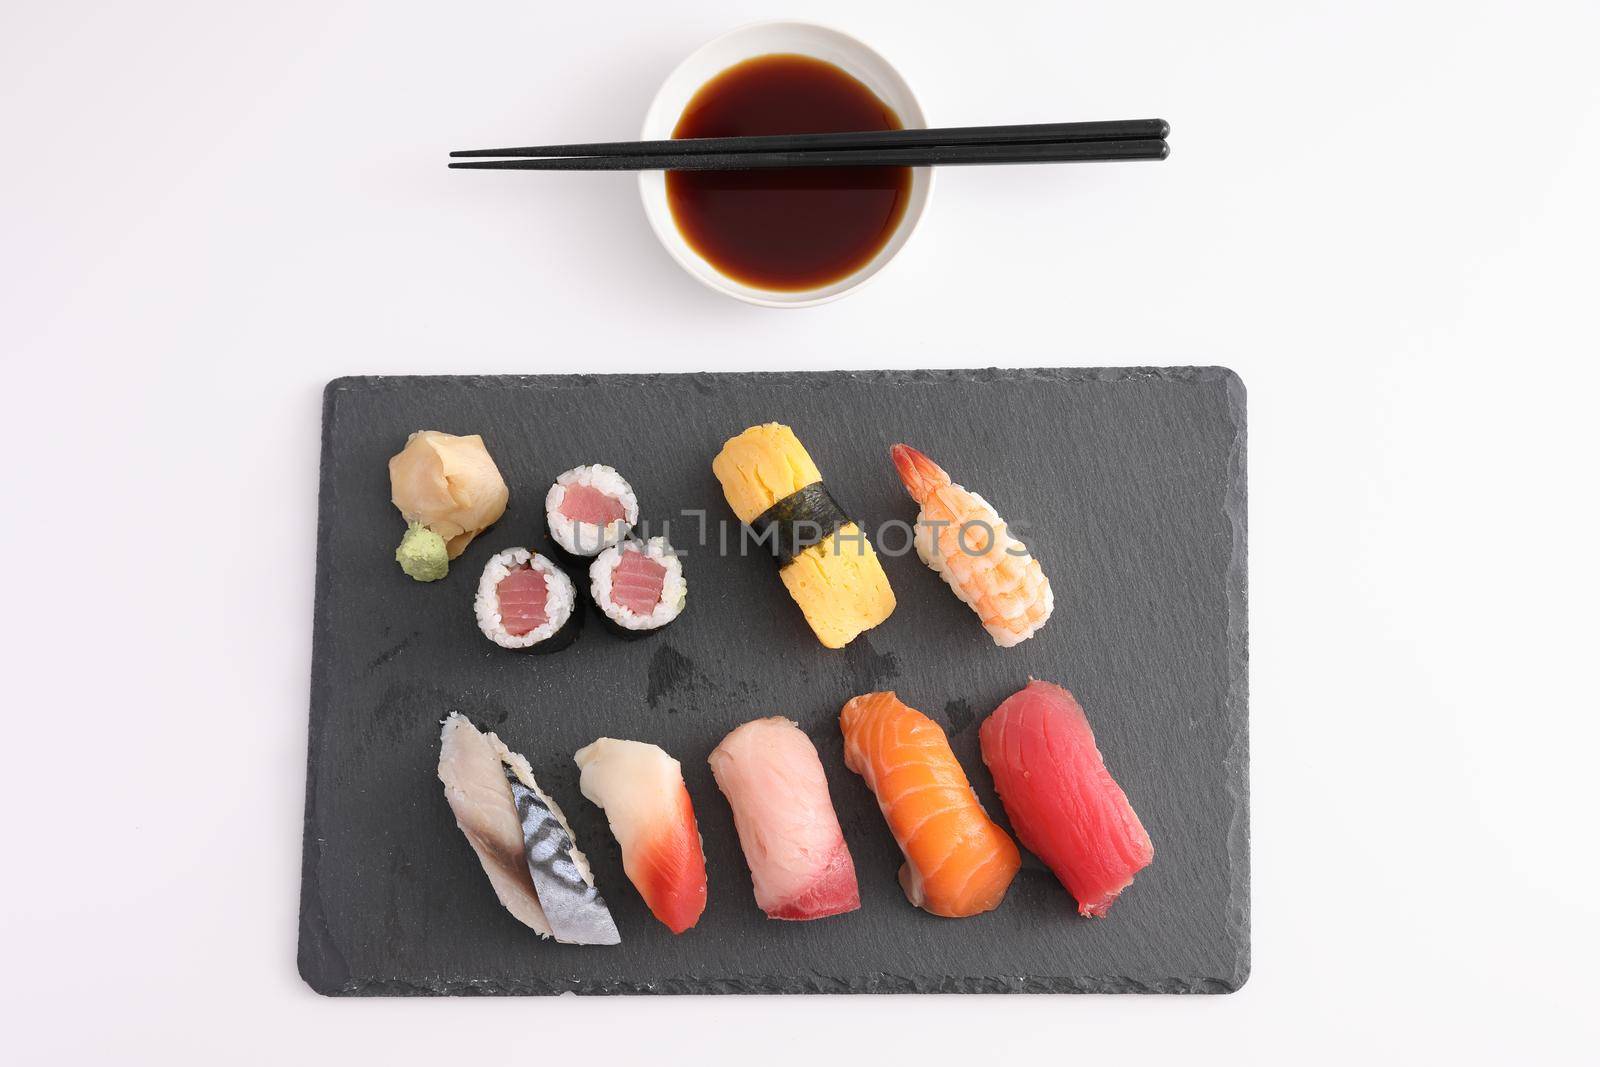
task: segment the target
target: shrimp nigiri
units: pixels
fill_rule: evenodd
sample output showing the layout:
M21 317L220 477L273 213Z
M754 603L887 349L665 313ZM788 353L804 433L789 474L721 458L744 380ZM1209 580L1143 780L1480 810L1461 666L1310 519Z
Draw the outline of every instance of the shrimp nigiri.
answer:
M1020 866L1020 852L1009 836L987 817L938 723L900 701L892 691L853 697L842 709L840 717L846 767L861 775L873 793L906 859L898 876L909 902L935 915L957 918L976 915L999 906Z
M915 534L915 546L922 561L942 577L961 600L972 608L997 645L1009 648L1031 637L1046 623L1053 609L1053 594L1048 579L1022 543L1009 535L1006 523L982 497L953 482L946 472L925 455L904 444L895 444L890 453L905 488L920 508Z

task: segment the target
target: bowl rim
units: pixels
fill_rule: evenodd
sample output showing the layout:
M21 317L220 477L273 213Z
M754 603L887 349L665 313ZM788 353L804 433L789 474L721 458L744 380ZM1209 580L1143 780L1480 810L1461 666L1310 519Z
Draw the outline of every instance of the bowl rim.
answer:
M659 172L640 172L638 185L645 215L661 245L686 273L711 290L757 306L776 308L807 308L829 303L859 290L889 267L910 243L931 200L934 186L934 167L912 167L913 190L920 181L921 194L901 218L888 242L899 241L885 259L872 261L828 287L799 290L763 290L728 277L697 253L678 229L664 194L656 195L652 184L658 180L664 187L664 176ZM766 19L742 23L711 38L684 57L666 76L649 103L641 128L641 140L671 135L658 133L653 125L666 92L692 64L730 39L755 31L784 27L828 33L875 59L899 82L910 108L897 108L903 123L906 128L926 128L928 124L921 102L902 73L877 50L853 35L828 24L806 20ZM772 53L766 50L749 53L749 58ZM711 80L701 79L694 92ZM794 49L797 54L808 54L801 48ZM703 263L709 271L698 268Z

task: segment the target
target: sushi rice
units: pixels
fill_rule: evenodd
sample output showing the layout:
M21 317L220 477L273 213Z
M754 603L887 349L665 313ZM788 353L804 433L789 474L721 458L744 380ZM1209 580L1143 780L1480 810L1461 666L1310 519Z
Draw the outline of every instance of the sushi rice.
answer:
M663 627L678 617L686 606L687 587L681 561L665 537L657 536L643 542L627 541L607 549L598 556L590 568L592 599L605 616L622 628L635 631L646 631ZM661 593L653 612L647 615L638 613L612 600L612 577L625 552L640 552L665 569Z
M505 550L492 557L486 565L479 582L474 605L478 625L483 634L500 647L515 650L532 648L557 634L570 619L576 602L576 592L572 580L544 556L519 547ZM498 591L499 583L515 569L525 564L546 578L545 623L523 635L512 635L506 631L501 615Z
M599 463L577 467L562 473L548 491L545 504L548 525L552 538L566 551L574 555L591 557L619 543L637 523L639 514L636 495L627 480L614 468ZM561 512L568 486L587 486L619 502L626 516L603 525L575 520Z

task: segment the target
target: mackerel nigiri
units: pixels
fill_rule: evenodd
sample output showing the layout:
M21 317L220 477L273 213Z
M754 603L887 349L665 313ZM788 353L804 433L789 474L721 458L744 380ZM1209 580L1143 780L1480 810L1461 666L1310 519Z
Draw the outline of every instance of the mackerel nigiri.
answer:
M573 944L618 944L619 936L610 912L597 891L587 859L576 846L570 827L557 803L538 787L527 759L507 748L494 733L483 734L461 713L452 713L443 723L438 773L448 804L504 907L518 920L542 936Z
M708 757L714 777L732 808L739 839L751 873L757 903L770 919L814 920L855 910L861 905L854 865L831 801L826 778L814 744L795 722L779 716L746 722L729 733Z
M843 707L840 718L846 765L861 776L874 793L906 860L898 876L910 903L943 917L968 917L998 907L1020 866L1020 853L1008 835L985 815L939 724L899 701L893 691L856 696Z
M1077 901L1080 915L1103 918L1112 903L1154 857L1151 840L1123 792L1106 768L1083 709L1068 690L1047 682L1031 680L1025 688L1005 700L980 726L980 749L1011 823L1023 845L1042 859Z
M656 745L603 737L575 753L583 795L604 810L611 829L621 848L625 871L655 917L677 934L694 926L707 905L707 878L700 834L679 763Z
M1010 535L1007 524L984 498L954 482L931 458L903 443L891 448L891 457L906 490L920 508L914 538L919 558L945 580L955 594L974 611L997 646L1011 647L1035 635L1048 621L1054 606L1051 584L1024 544Z

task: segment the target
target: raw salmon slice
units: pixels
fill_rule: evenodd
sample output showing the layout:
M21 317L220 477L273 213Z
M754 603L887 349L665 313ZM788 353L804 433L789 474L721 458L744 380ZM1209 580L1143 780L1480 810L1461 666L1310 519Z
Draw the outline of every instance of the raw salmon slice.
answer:
M860 901L854 863L842 833L815 746L797 724L780 716L747 722L729 733L708 757L716 782L731 806L740 843L750 869L757 904L771 919L812 920L859 909Z
M900 881L909 901L933 914L948 917L967 917L998 907L1020 865L1020 853L1010 837L985 815L939 724L899 701L892 691L854 697L843 707L840 718L847 767L862 776L875 795L906 860L900 871Z
M614 521L626 518L626 512L622 502L589 485L574 484L566 486L560 507L561 513L572 520L604 527Z
M546 612L547 586L545 576L529 567L524 566L511 571L495 586L503 627L508 635L522 637L543 625L549 620Z
M981 751L1011 823L1023 845L1040 857L1077 901L1081 916L1103 917L1115 899L1154 858L1151 840L1122 790L1106 768L1084 711L1068 690L1050 683L1032 679L1025 688L1005 700L980 726Z
M676 934L695 926L706 905L707 879L700 835L679 762L656 745L603 737L575 753L583 795L603 809L610 827L621 848L624 870L654 916Z
M639 615L651 615L660 600L667 569L640 550L623 551L611 577L611 601Z

